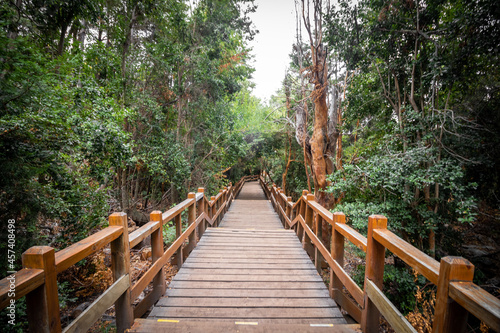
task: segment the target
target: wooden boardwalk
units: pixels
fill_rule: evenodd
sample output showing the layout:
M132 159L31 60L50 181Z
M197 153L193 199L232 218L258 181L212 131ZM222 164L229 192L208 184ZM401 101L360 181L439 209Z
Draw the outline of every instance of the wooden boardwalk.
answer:
M218 228L209 228L168 287L165 296L160 299L151 312L147 320L137 320L130 332L166 331L179 332L261 331L285 332L331 331L335 325L335 332L353 332L329 295L325 285L292 229L285 230L270 203L266 198L258 182L250 182L245 185Z

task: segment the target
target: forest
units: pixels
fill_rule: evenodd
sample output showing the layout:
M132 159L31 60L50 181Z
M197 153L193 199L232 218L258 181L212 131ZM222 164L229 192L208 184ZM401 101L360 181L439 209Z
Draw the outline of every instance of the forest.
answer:
M215 195L221 187L266 170L277 185L296 201L305 188L326 208L346 213L348 224L365 235L369 214L387 215L391 231L436 259L449 255L466 256L476 267L476 283L498 296L500 268L500 184L500 2L492 0L376 0L347 1L295 0L296 40L290 47L288 69L281 86L267 102L252 95L252 50L248 43L260 35L250 16L260 9L253 0L9 0L0 2L0 156L1 278L7 276L8 221L15 220L16 242L15 270L21 269L21 254L32 245L48 245L60 250L103 228L110 213L124 211L137 226L148 222L150 211L169 209L201 186L207 195ZM396 258L384 273L388 296L420 331L426 333L432 289ZM77 304L78 288L63 279L59 287L74 297L63 300L69 305ZM101 266L86 261L75 273L81 278ZM352 273L362 283L364 265L352 262ZM26 323L20 322L12 331L23 331ZM323 231L326 240L331 230Z

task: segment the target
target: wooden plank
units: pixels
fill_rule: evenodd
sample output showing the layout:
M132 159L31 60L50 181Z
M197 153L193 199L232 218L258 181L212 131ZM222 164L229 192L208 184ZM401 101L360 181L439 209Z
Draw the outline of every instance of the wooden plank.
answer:
M43 284L45 280L45 274L43 269L28 269L24 268L1 280L0 281L0 309L7 307L12 299L16 300L24 296L37 288ZM13 289L11 287L11 281L15 281Z
M302 264L296 263L278 263L274 262L264 263L250 263L216 262L198 263L186 262L182 268L190 269L205 270L203 271L224 269L239 270L243 269L250 270L266 270L270 269L279 270L285 270L289 271L294 270L314 270L314 266L309 263Z
M249 298L276 298L280 297L287 298L311 298L315 299L322 298L329 298L329 293L324 289L319 287L316 289L252 289L242 288L244 289L226 288L222 289L218 288L196 289L192 288L180 289L168 289L165 295L170 298L177 297L194 298L198 299L208 297L225 297L242 298L240 297Z
M154 307L149 317L186 318L184 317L209 318L227 318L236 319L259 318L332 318L343 318L340 312L337 308L263 308L265 307L249 308L236 307L232 308L216 307L211 308L169 307Z
M175 288L199 288L204 289L208 288L219 289L239 289L237 288L246 289L305 289L303 290L312 289L317 289L326 290L323 281L200 281L178 280L173 280L168 287Z
M182 274L191 275L193 278L199 275L247 275L252 274L256 276L259 275L290 275L290 274L303 276L304 275L308 276L317 274L316 270L309 267L304 269L267 269L263 268L259 269L232 268L221 268L217 269L211 268L187 268L183 267Z
M162 219L163 223L166 223L170 221L175 217L181 213L192 204L196 202L196 198L188 198L170 209L162 214Z
M307 201L307 204L327 222L332 225L333 225L333 213L328 210L322 206L322 205L315 201Z
M123 227L119 226L110 226L74 244L62 250L58 251L55 255L57 273L60 273L90 255L96 252L117 238L122 234Z
M483 289L471 282L451 282L449 286L449 296L476 317L482 321L489 327L496 332L500 332L500 300L487 292Z
M341 291L335 291L333 295L333 298L338 305L345 311L358 323L360 323L362 319L362 310L357 303Z
M379 229L374 231L374 238L381 244L412 267L416 269L419 273L426 277L428 280L437 285L440 266L437 261L398 237L390 231L385 229Z
M134 307L134 318L139 318L143 316L158 300L158 299L155 294L156 293L150 292L147 296Z
M158 222L152 221L147 223L141 227L130 234L129 233L129 238L130 248L134 247L151 234L151 233L159 228L162 222Z
M366 253L367 243L367 239L359 233L349 226L343 223L335 223L335 230L342 234L345 237L352 243Z
M251 325L241 323L237 323L233 320L228 320L224 322L213 319L205 320L204 322L198 321L183 320L161 321L161 319L137 319L133 327L129 332L134 333L147 333L151 332L164 333L173 333L196 332L209 333L232 332L239 332L243 333L250 332L265 332L282 333L299 332L303 333L324 332L349 333L355 332L356 326L337 323L337 320L330 320L320 319L313 323L303 319L287 319L277 320L261 319Z
M300 275L290 276L286 274L280 275L261 275L257 276L253 275L238 275L234 274L220 275L214 274L216 275L204 274L199 275L189 274L184 274L183 272L179 272L174 279L180 281L225 281L229 282L244 281L275 282L277 281L286 282L322 282L322 278L318 275L314 275L310 274L306 275Z
M330 298L286 298L282 297L276 298L261 298L257 297L253 298L249 298L245 297L241 298L230 297L204 298L191 298L169 297L167 298L163 298L155 305L158 307L202 307L210 308L215 307L234 307L257 308L331 308L336 307L336 303Z
M311 266L312 264L309 258L304 257L300 258L287 257L283 258L238 258L202 257L194 258L191 256L186 260L186 264L191 264L195 265L199 264L216 265L210 267L218 267L218 265L233 265L245 264L254 265L252 264L261 265L283 265L299 265L297 266L306 265Z
M121 277L115 282L71 323L63 330L64 333L77 332L85 332L99 319L108 308L112 306L117 299L130 287L130 279L128 274Z
M368 296L391 326L396 332L403 332L415 333L417 332L413 327L408 321L389 300L375 284L371 280L367 279L365 281L365 290Z

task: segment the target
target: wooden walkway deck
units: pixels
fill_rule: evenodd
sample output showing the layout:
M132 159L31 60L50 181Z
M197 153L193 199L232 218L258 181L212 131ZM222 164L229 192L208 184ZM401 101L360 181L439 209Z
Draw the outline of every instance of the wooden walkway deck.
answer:
M284 229L278 217L257 182L246 183L240 194L226 214L219 228L209 228L168 287L165 296L158 301L147 319L137 320L130 332L198 332L259 331L288 332L330 331L341 332L353 332L329 295L326 287L293 231Z

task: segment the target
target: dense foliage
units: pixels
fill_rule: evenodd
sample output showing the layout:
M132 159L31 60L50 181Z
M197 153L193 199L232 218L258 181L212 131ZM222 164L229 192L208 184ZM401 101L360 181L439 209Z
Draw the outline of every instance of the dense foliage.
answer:
M253 70L248 64L249 54L248 42L256 34L247 15L256 9L252 1L203 0L195 2L171 0L167 1L97 1L3 1L0 5L0 214L1 220L16 219L16 256L32 245L39 244L61 247L86 237L92 229L102 225L111 211L124 210L137 222L148 221L147 213L154 209L166 209L189 191L205 185L209 194L230 181L224 173L246 155L251 143L246 125L253 115L250 111L243 113L235 109L251 89L247 81ZM2 237L6 236L7 223L2 223ZM250 107L261 107L257 99Z

